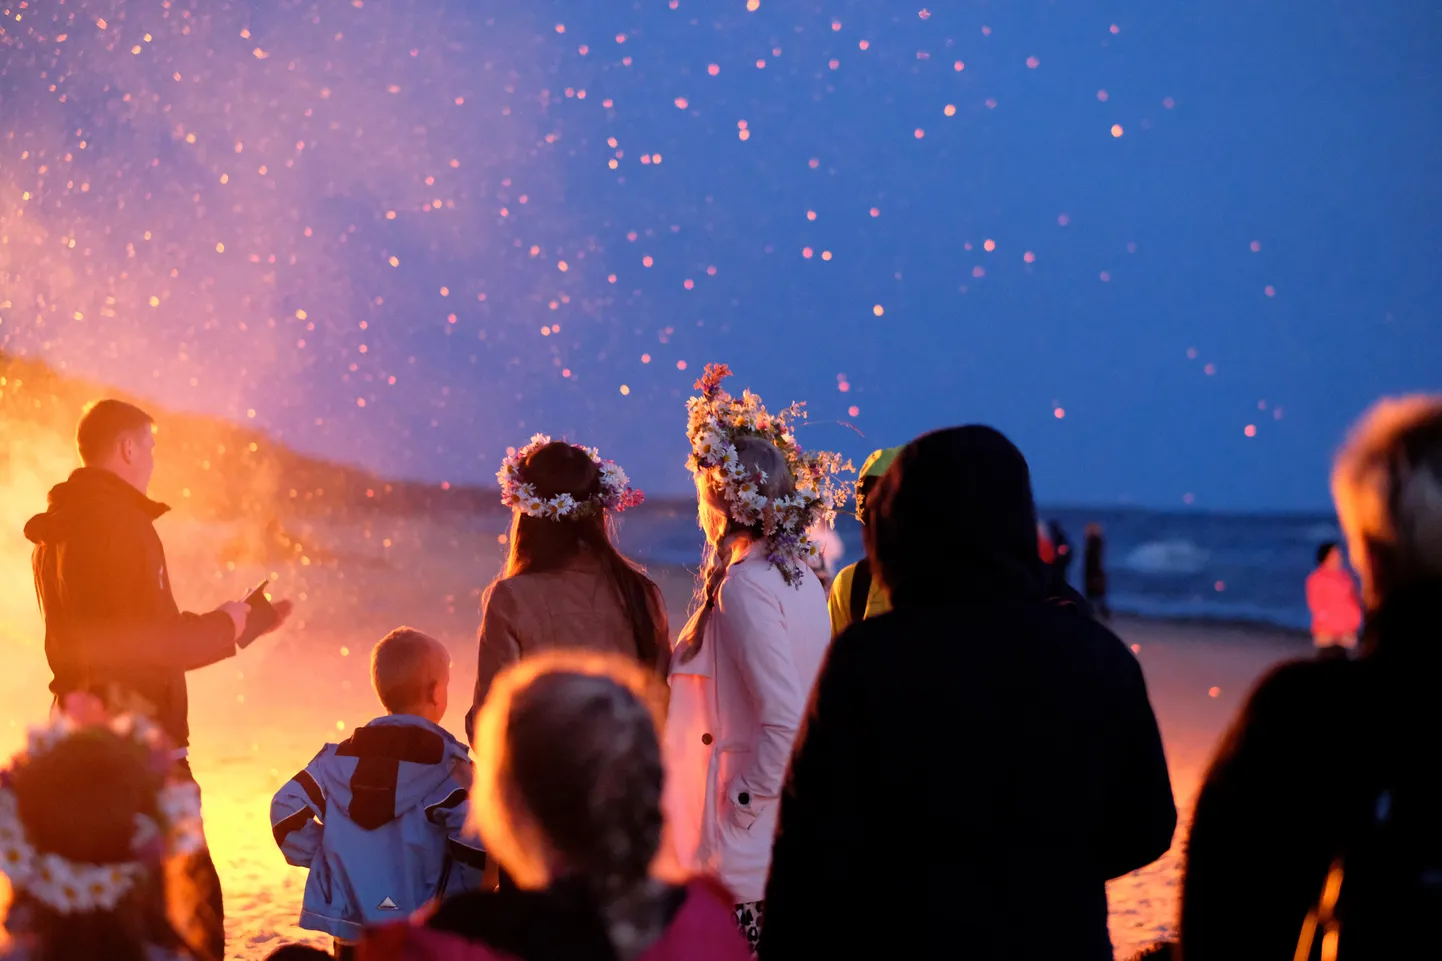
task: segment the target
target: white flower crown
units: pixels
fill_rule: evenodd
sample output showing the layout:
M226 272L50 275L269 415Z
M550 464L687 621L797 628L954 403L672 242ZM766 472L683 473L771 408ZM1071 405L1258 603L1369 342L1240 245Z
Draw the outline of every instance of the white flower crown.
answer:
M600 468L601 486L600 492L580 502L568 493L562 493L549 498L539 498L533 484L525 479L523 472L526 460L539 449L551 443L549 435L535 434L527 445L519 450L509 449L497 476L501 489L501 500L504 505L521 511L529 516L548 519L576 519L607 510L618 513L644 502L644 492L629 487L629 478L624 470L613 461L603 460L597 449L572 445L586 454Z
M806 418L804 405L796 402L774 415L768 413L760 397L746 390L738 401L721 387L721 382L732 373L725 364L710 364L695 385L702 395L688 399L688 436L693 450L687 464L692 473L703 474L726 501L729 517L740 526L759 526L768 543L768 557L791 586L801 585L809 562L820 558L821 546L810 538L808 531L820 523L833 526L837 508L844 506L849 490L837 481L838 474L855 468L837 452L803 452L796 439L792 423ZM734 440L744 436L759 436L774 445L784 456L794 482L794 494L770 499L762 493L766 475L748 476Z
M167 854L191 854L204 848L199 791L194 781L169 781L157 791L156 802L164 827L148 816L137 814L131 848L135 860L112 864L75 863L52 852L37 852L27 837L12 786L12 772L0 772L0 871L9 877L14 887L63 915L113 910L153 865ZM27 750L17 758L18 765L48 753L63 741L89 726L65 714L58 714L49 724L30 728ZM123 716L100 726L132 741L168 767L169 758L160 729L139 717Z

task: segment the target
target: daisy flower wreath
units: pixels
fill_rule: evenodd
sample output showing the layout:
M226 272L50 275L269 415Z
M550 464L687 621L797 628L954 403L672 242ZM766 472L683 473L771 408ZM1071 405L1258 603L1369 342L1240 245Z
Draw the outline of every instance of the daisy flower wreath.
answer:
M821 547L807 533L820 522L832 527L838 507L844 507L849 489L838 481L838 474L855 470L840 454L822 451L803 451L796 439L794 425L807 417L802 403L794 403L775 414L768 413L760 397L746 389L738 400L721 386L731 372L725 364L710 364L695 385L701 395L688 399L688 436L692 450L687 467L695 474L703 474L727 504L729 516L738 524L759 528L767 540L768 560L777 567L788 584L799 587L805 575L808 562L819 558ZM794 494L770 499L762 493L766 476L747 476L734 441L747 435L761 437L773 444L784 456L794 480Z
M537 433L524 448L509 449L497 476L501 490L501 503L530 516L548 519L575 519L606 511L618 513L644 502L644 493L629 486L629 478L624 470L613 461L602 459L597 449L572 445L586 454L600 468L601 492L580 502L568 493L562 493L549 498L540 498L535 488L524 476L524 464L533 453L552 442L549 436Z
M161 824L147 815L136 814L131 848L135 860L111 864L73 862L53 852L38 852L28 839L13 788L15 774L30 761L52 751L63 742L99 726L133 743L150 763L160 781L171 766L166 741L159 729L144 719L127 715L111 720L80 719L64 712L45 725L30 728L27 747L0 776L0 871L7 875L14 886L62 915L114 910L144 875L168 855L186 855L204 848L199 791L195 782L165 780L155 799Z

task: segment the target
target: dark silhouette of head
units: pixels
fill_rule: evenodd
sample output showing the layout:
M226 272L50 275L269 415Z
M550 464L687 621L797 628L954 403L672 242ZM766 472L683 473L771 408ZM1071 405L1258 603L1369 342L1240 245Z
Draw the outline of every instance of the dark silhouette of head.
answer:
M639 659L644 663L656 664L658 655L649 583L640 570L617 550L612 540L611 517L597 509L582 516L540 519L515 510L509 537L509 553L498 579L565 568L584 553L597 560L614 581L633 629ZM559 441L544 445L532 453L521 466L523 479L534 487L539 498L546 499L565 493L581 503L602 493L600 468L584 451L568 443Z
M864 533L868 556L897 609L953 603L959 595L997 599L1041 599L1044 595L1043 573L1037 547L1037 522L1027 463L1018 449L1003 435L988 426L964 426L923 435L904 448L870 497Z
M156 798L161 781L150 766L148 753L130 740L102 727L91 727L75 733L49 751L28 759L15 770L13 784L19 817L30 843L39 852L51 852L73 863L120 864L140 859L132 847L138 815L160 822ZM103 958L118 961L145 961L147 944L178 951L185 947L166 919L166 882L159 863L110 911L62 914L18 889L11 911L20 911L28 933L38 940L37 956L44 959Z

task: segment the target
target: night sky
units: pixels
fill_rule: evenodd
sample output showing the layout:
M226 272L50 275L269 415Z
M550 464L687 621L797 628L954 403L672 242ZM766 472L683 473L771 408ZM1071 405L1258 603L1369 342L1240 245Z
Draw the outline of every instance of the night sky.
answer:
M169 404L259 426L293 446L408 478L490 483L505 449L539 430L598 445L652 494L687 491L684 399L705 362L723 361L775 406L809 401L803 444L860 455L934 427L984 421L1005 430L1029 456L1042 501L1226 509L1313 509L1326 506L1326 464L1346 425L1379 393L1442 388L1442 9L1433 2L940 3L653 0L618 2L87 0L0 0L0 349L35 356Z

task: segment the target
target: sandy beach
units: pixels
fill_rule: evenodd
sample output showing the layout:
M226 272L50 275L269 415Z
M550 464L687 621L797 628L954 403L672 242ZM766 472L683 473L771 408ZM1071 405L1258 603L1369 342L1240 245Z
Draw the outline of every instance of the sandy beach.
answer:
M305 874L285 864L271 838L267 811L271 794L325 743L370 720L379 710L368 680L369 647L391 627L408 623L441 637L455 658L448 726L459 732L475 671L475 635L480 588L493 576L502 551L493 536L468 535L464 518L405 519L376 516L362 523L308 529L308 540L327 547L298 557L223 561L236 529L169 516L158 525L167 545L177 597L186 608L203 610L234 596L269 572L277 576L277 593L297 599L295 619L280 635L263 639L240 656L191 675L192 765L204 791L207 832L225 887L230 959L260 959L281 942L324 942L296 925ZM1116 628L1141 660L1161 724L1183 823L1171 850L1162 860L1111 885L1111 927L1119 958L1166 936L1173 930L1179 879L1179 859L1192 800L1214 744L1255 680L1271 663L1308 652L1305 640L1261 629L1119 620ZM25 725L44 714L48 706L41 623L34 609L26 547L7 529L0 564L0 643L6 648L0 747L7 755L22 742ZM679 567L651 570L665 592L675 629L691 592L690 574Z

